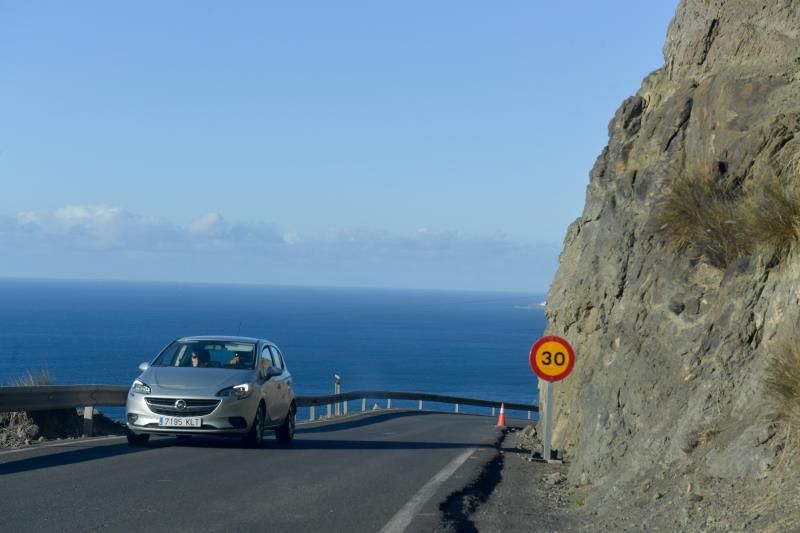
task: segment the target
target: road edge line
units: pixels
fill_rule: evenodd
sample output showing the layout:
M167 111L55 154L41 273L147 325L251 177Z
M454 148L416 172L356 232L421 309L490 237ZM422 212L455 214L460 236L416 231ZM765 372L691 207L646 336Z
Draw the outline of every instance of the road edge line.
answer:
M17 453L28 452L56 447L97 442L108 440L125 438L125 435L110 435L108 436L101 436L85 438L62 439L61 441L53 443L48 442L40 444L27 445L23 447L10 449L0 450L0 456L2 456Z
M402 533L410 524L420 510L436 492L441 485L445 482L457 471L460 466L468 460L470 456L477 451L477 448L471 448L455 458L449 463L424 485L419 490L386 524L380 531L380 533Z

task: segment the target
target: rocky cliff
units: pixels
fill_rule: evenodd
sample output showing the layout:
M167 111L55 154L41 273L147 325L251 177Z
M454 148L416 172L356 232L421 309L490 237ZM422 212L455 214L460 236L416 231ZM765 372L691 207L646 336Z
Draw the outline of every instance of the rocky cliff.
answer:
M609 142L592 168L583 215L568 228L558 272L548 295L549 331L569 339L579 359L571 376L556 388L555 447L563 450L570 463L571 482L589 495L583 511L594 518L590 528L685 530L800 530L797 436L791 423L775 419L781 409L767 389L773 376L777 352L800 341L800 254L757 241L719 259L708 244L726 231L733 238L750 234L737 218L723 218L716 230L701 211L684 221L697 237L677 242L664 220L665 210L675 209L675 183L714 183L727 206L759 194L774 182L793 192L800 181L800 0L681 0L664 45L665 66L647 76L637 94L624 101L609 124ZM745 205L763 212L762 222L772 216L768 198ZM789 217L781 222L796 237L800 219Z

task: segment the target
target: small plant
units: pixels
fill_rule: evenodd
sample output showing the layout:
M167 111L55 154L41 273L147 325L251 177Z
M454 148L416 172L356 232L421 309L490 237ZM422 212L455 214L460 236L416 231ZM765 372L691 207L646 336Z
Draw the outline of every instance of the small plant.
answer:
M50 373L46 370L38 370L34 371L29 371L23 376L14 379L9 382L9 386L28 386L51 385L55 382L54 381Z
M772 417L786 423L796 430L800 430L800 346L793 337L785 336L778 340L772 353L768 372L765 378L765 400L768 411Z
M573 493L572 502L575 507L579 508L585 506L588 496L587 492L581 490L577 490L577 491Z
M800 522L795 513L786 513L786 506L795 507L800 503L797 499L787 499L786 487L774 486L752 502L747 509L747 514L754 519L763 515L784 516L775 522L771 523L764 531L769 532L800 531ZM782 439L782 445L777 464L772 468L776 471L782 471L790 468L790 475L796 471L797 466L792 459L797 456L800 445L800 431L788 424Z
M718 434L719 436L720 430L715 426L708 426L701 431L698 436L698 440L699 444L704 445L710 443Z

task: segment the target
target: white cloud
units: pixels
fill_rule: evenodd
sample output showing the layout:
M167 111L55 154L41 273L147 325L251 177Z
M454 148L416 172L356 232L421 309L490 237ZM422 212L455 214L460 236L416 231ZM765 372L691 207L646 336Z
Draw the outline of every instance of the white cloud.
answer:
M10 218L7 231L13 237L60 247L99 250L126 248L134 250L161 248L165 237L173 236L176 232L170 225L162 221L137 215L120 208L103 205L69 205L50 212L22 212Z
M113 223L124 213L122 209L103 205L90 205L88 206L68 206L60 208L55 211L55 217L67 224L80 224Z
M56 247L101 250L123 249L132 252L151 253L169 251L185 251L210 245L218 247L235 246L257 247L284 241L283 237L269 224L231 224L219 214L211 211L186 226L175 225L159 219L141 216L120 208L103 205L70 205L48 212L22 212L10 217L6 216L0 219L0 238L28 241L32 244L43 243Z
M226 229L226 225L222 216L214 212L210 212L191 223L190 228L191 232L197 235L217 236L224 233Z
M510 241L504 235L474 236L425 228L406 235L367 229L336 230L314 235L303 235L293 231L280 231L271 224L229 221L220 213L210 212L185 225L174 224L161 219L142 216L118 207L103 205L69 205L50 212L35 211L0 217L0 244L5 262L0 264L0 276L41 275L56 277L101 277L144 279L178 279L194 281L240 281L244 282L448 288L543 290L555 271L559 246L555 244L535 245Z

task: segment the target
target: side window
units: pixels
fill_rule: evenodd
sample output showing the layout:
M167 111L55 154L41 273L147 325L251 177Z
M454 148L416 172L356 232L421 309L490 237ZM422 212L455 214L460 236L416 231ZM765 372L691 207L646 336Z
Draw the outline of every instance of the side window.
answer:
M260 365L261 363L260 373L261 371L262 376L266 376L267 369L272 365L272 360L270 352L267 346L262 351Z
M283 361L281 355L279 351L276 347L272 346L270 348L272 352L273 365L282 370L283 370L284 366Z

